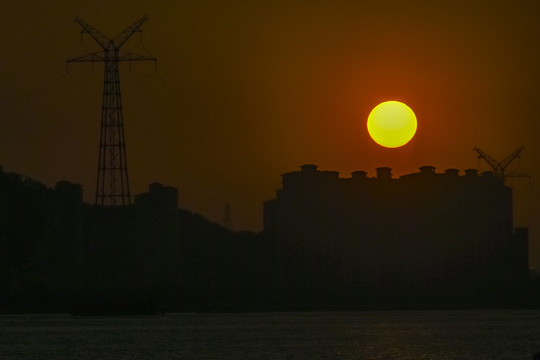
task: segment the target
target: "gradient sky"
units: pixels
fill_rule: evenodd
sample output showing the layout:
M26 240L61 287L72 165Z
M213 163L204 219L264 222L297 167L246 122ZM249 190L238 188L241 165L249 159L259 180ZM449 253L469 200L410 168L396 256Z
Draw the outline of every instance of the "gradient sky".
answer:
M124 48L158 58L157 71L153 63L122 63L121 77L131 193L146 192L147 184L155 181L178 187L181 206L215 221L222 222L225 203L229 201L234 229L262 230L262 202L273 197L284 173L296 170L304 163L316 163L323 169L339 171L344 178L355 170L365 170L374 175L376 166L390 166L395 176L416 172L420 165L433 165L439 170L476 168L479 164L472 147L478 146L499 161L521 145L527 147L513 169L531 174L533 179L510 179L507 183L515 188L515 225L530 227L531 265L540 268L540 140L540 2L536 1L237 1L136 1L83 0L48 1L29 0L5 4L0 31L0 165L7 171L22 173L51 186L61 178L83 184L86 201L92 201L95 187L103 73L102 64L74 63L67 68L65 60L96 50L93 40L72 20L78 16L111 38L146 13L150 19ZM414 139L402 149L386 149L375 144L367 134L365 121L372 108L386 99L408 103L418 117L418 130Z

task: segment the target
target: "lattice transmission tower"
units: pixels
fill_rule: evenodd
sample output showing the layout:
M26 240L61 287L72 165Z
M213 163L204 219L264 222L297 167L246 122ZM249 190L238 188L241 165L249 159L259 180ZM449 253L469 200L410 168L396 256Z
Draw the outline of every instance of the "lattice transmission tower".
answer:
M67 62L104 62L104 74L100 137L97 180L95 196L95 204L103 206L126 205L131 205L131 198L130 194L123 119L119 71L119 61L158 61L152 57L125 52L120 50L135 32L140 32L140 27L148 18L143 16L112 39L107 37L78 17L74 20L83 28L81 32L90 35L103 50L67 60Z
M521 146L506 157L502 161L498 161L477 147L472 150L478 153L478 160L482 159L492 168L494 176L504 181L506 178L515 177L530 177L529 175L517 172L512 172L507 170L510 164L515 160L520 158L520 155L525 148L524 146Z

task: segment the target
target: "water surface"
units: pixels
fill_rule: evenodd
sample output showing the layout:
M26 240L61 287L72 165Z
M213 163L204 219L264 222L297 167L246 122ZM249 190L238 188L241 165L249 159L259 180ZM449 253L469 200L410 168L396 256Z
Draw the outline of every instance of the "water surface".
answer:
M291 313L213 314L176 314L142 317L72 317L68 315L0 315L0 359L63 359L67 360L106 359L353 359L523 359L531 360L533 353L540 351L540 310L518 311L424 311L402 312L331 312Z

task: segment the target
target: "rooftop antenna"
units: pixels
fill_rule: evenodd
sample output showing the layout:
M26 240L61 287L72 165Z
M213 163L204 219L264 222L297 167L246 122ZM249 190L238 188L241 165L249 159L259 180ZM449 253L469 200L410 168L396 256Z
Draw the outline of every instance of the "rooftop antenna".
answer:
M123 120L119 72L119 61L157 61L156 58L119 51L135 32L140 32L140 27L148 18L143 16L112 39L107 37L78 17L74 20L83 28L81 32L90 35L96 43L100 45L103 50L67 60L67 63L76 62L104 62L104 74L100 140L98 164L98 172L95 199L95 205L131 205L131 199L130 195Z
M516 158L520 158L520 153L526 148L523 146L521 146L501 161L498 161L477 147L472 150L478 152L478 159L482 159L492 167L494 175L498 178L503 180L509 177L529 177L529 175L513 172L507 172L508 167Z

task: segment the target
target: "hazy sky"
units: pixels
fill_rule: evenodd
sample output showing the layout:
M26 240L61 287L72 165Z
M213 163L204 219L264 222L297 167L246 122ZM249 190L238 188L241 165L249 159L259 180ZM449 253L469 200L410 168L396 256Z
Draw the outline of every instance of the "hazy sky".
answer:
M540 151L540 1L236 1L101 1L49 1L27 0L5 4L0 32L0 162L6 171L23 173L51 186L61 178L83 184L86 199L91 202L95 189L103 71L102 64L75 63L67 68L65 60L97 50L93 42L73 20L77 15L111 38L146 13L150 19L124 48L158 58L157 70L152 63L122 63L121 77L131 193L146 192L147 184L155 181L178 187L181 207L197 212L216 222L222 221L225 203L229 201L234 229L262 230L262 201L272 198L280 186L281 174L298 169L301 164L314 163L327 170L337 170L345 178L354 170L365 170L374 176L376 166L391 166L395 176L417 171L418 166L433 165L439 170L475 168L479 165L472 148L477 145L499 161L522 144L527 148L514 169L529 173L534 178L508 181L515 189L515 225L531 226L532 265L540 267L540 191L538 186ZM384 100L399 100L408 104L418 116L418 133L407 146L397 149L383 149L368 138L365 123L371 109Z

